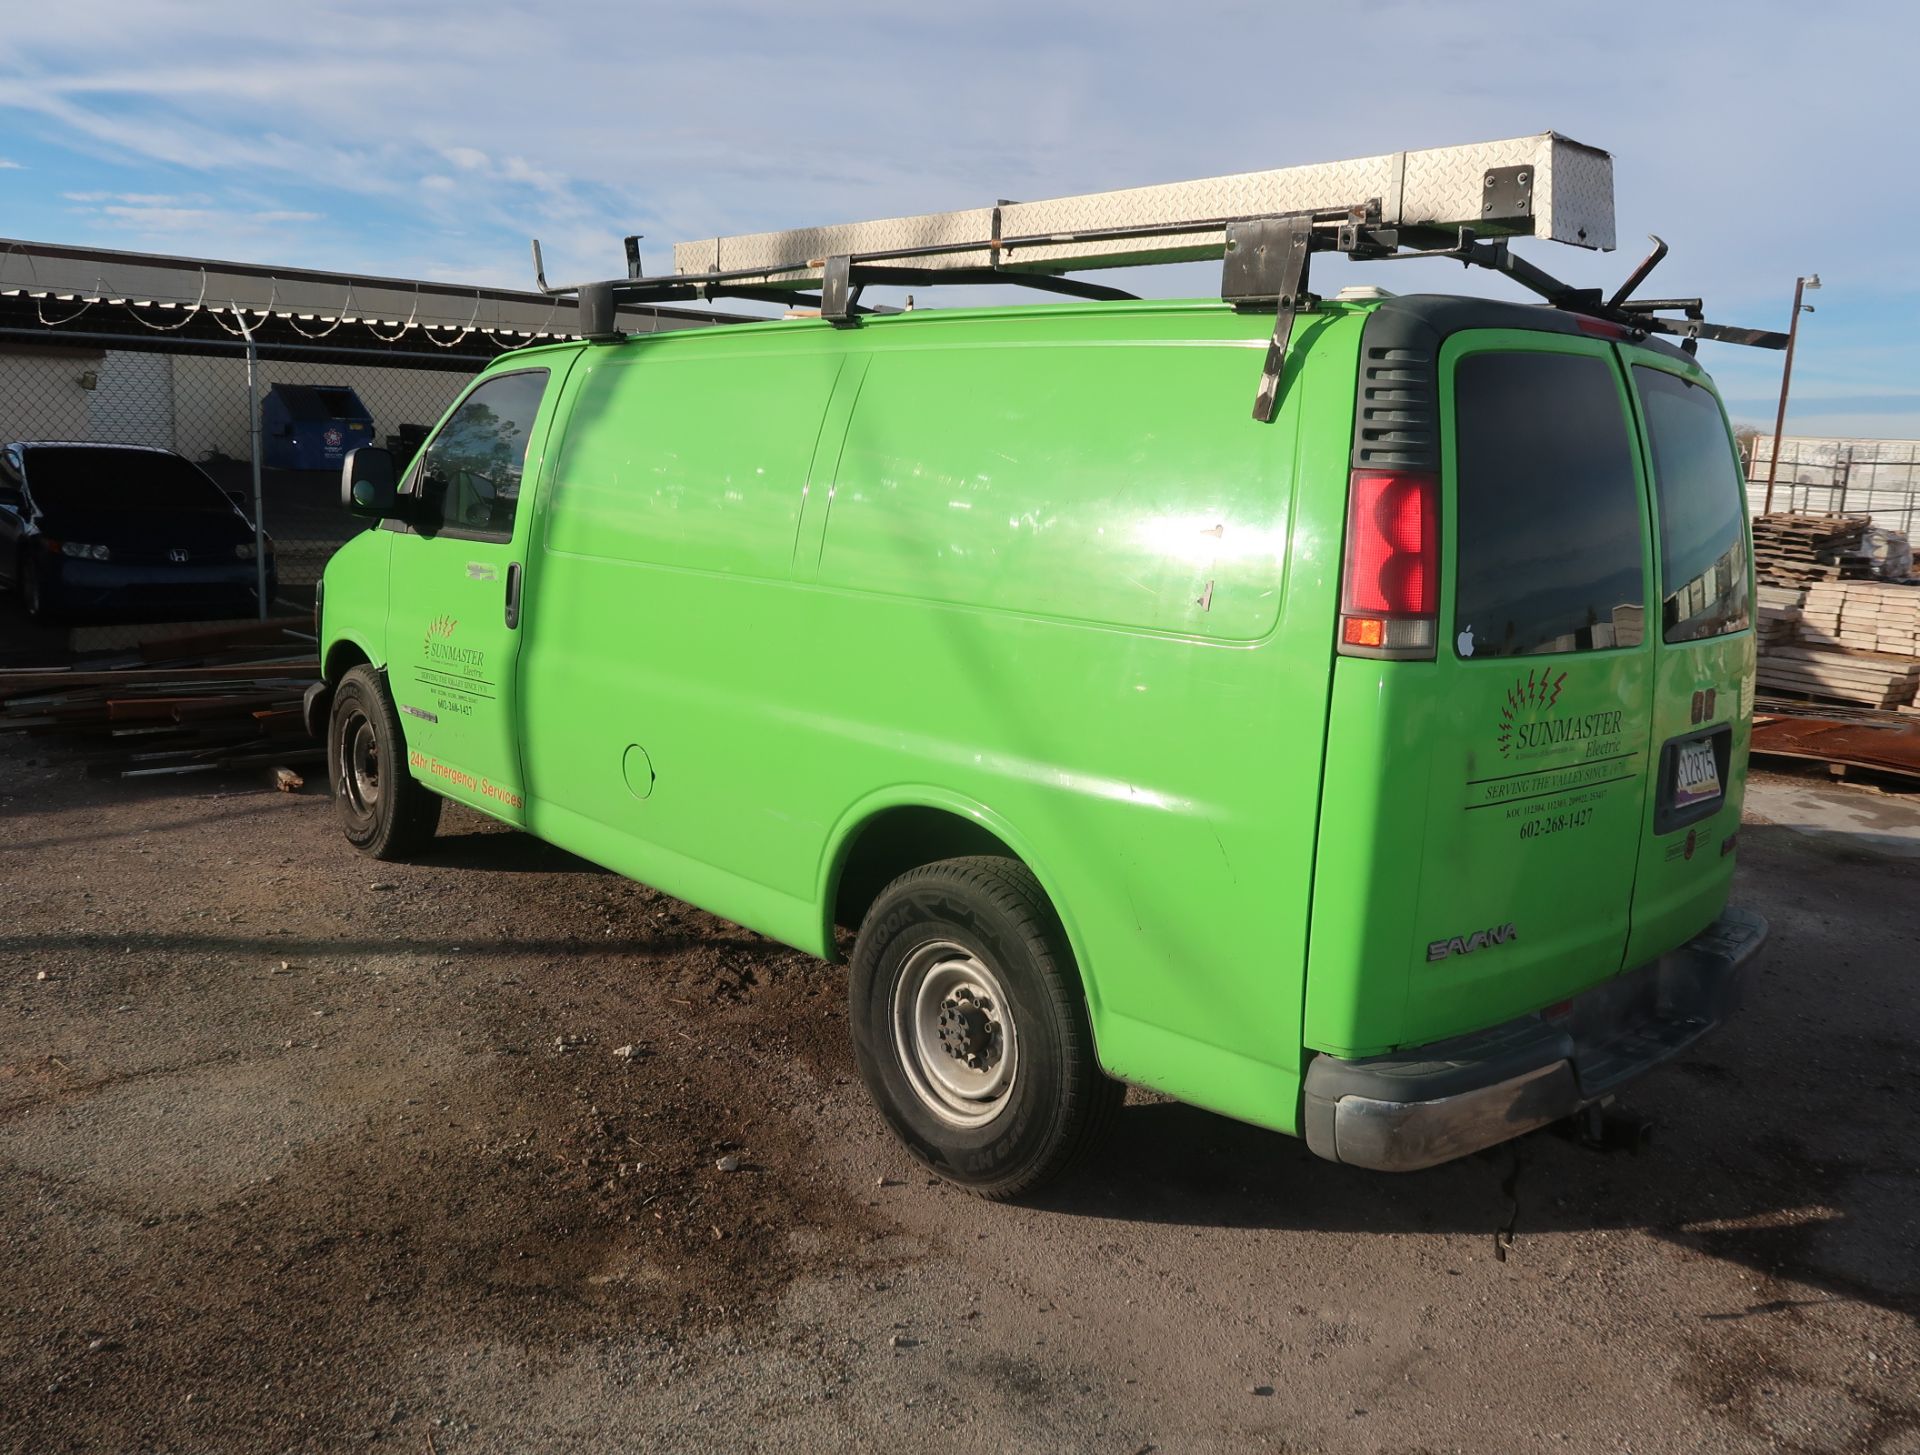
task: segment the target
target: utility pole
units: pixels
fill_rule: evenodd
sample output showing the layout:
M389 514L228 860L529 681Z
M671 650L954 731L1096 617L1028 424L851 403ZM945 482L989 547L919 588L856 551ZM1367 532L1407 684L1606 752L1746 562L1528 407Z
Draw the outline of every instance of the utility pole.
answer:
M1793 307L1783 368L1783 374L1762 514L1771 514L1775 481L1780 454L1797 333L1798 322L1801 312L1814 312L1813 306L1803 304L1803 293L1808 289L1818 290L1822 285L1817 274L1796 278Z

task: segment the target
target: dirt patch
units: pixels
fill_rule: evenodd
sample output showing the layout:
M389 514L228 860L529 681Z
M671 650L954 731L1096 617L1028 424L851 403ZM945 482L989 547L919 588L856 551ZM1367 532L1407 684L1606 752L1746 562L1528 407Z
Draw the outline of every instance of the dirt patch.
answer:
M23 1448L129 1448L240 1438L273 1448L347 1430L361 1437L403 1416L408 1401L386 1351L410 1341L514 1345L532 1357L618 1334L674 1341L764 1306L798 1274L854 1255L866 1211L794 1171L812 1159L805 1108L848 1071L837 971L476 819L462 819L441 863L382 867L332 852L310 867L286 863L284 834L328 831L324 799L267 805L245 791L187 801L149 791L109 805L59 771L32 779L33 818L14 820L7 883L38 886L14 899L3 936L9 1042L0 1069L0 1154L11 1174L3 1400ZM59 1048L23 1055L20 1041L39 1038Z
M990 1206L931 1181L904 1157L865 1102L847 1054L843 973L461 811L420 864L372 865L341 842L324 799L241 779L168 786L90 782L70 756L0 758L0 1287L0 1451L432 1449L435 1454L636 1449L1452 1450L1498 1448L1881 1451L1920 1435L1912 1131L1920 1101L1910 954L1920 926L1909 866L1867 852L1861 864L1763 824L1742 832L1740 896L1773 918L1775 942L1741 1020L1629 1094L1661 1127L1647 1156L1605 1160L1546 1135L1406 1178L1321 1164L1299 1142L1136 1092L1105 1155L1025 1207Z

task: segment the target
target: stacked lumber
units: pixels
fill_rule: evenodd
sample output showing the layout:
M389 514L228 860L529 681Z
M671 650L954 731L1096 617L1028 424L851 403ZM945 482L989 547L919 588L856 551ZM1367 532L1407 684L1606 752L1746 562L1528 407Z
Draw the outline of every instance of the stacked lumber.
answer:
M301 697L319 674L312 641L297 622L269 622L215 630L184 638L142 643L124 657L57 668L0 670L0 732L61 739L89 758L88 770L100 776L128 778L205 772L250 766L290 767L323 760L322 749L306 736L301 713Z
M1809 588L1802 615L1801 632L1803 641L1920 658L1920 587L1870 582L1821 583Z
M1760 687L1824 697L1885 709L1913 703L1920 684L1920 659L1847 647L1771 646L1758 660L1757 682Z
M1842 578L1841 556L1858 554L1871 517L1844 515L1777 513L1757 517L1752 524L1756 576L1763 584L1789 586Z
M1806 588L1763 585L1757 587L1757 636L1762 650L1773 644L1792 644L1798 637L1802 611L1807 593Z

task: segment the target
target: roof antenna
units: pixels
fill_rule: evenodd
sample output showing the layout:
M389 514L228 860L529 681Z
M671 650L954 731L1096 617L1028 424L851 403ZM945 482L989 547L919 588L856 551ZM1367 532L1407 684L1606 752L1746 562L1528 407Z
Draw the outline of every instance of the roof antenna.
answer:
M1649 238L1655 247L1626 279L1612 296L1607 305L1608 309L1617 309L1632 295L1670 251L1668 245L1656 235L1649 234Z

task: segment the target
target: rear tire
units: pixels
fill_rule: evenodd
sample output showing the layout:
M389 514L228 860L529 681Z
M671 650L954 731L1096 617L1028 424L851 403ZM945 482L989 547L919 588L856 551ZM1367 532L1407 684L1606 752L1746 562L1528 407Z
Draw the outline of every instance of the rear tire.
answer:
M1066 1170L1103 1136L1124 1097L1124 1087L1100 1072L1076 965L1057 916L1030 870L1014 859L981 856L941 861L912 870L886 886L869 910L859 932L848 974L856 1064L878 1109L911 1152L937 1174L984 1197L1001 1201L1028 1193Z
M444 800L412 778L406 767L406 747L396 712L380 672L368 665L350 668L336 690L329 717L327 747L331 790L342 830L355 847L379 860L401 860L417 856L434 839Z

